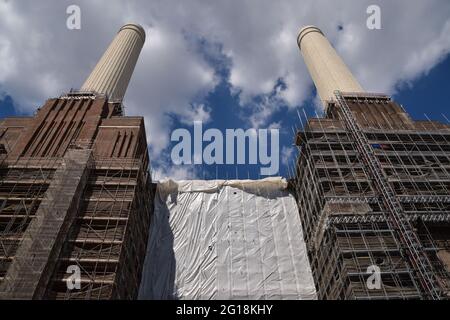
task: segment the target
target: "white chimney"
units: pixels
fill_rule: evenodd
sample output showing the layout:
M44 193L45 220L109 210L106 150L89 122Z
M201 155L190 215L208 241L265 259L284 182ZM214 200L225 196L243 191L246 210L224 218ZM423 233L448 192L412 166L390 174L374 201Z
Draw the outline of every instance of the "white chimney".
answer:
M81 87L81 91L94 91L100 93L107 94L110 100L123 100L124 96L137 61L145 40L145 31L140 25L134 24L127 24L122 27L89 76Z
M321 30L314 26L306 26L300 30L297 40L298 45L317 90L320 98L325 108L327 107L327 101L334 100L334 91L337 90L345 92L364 92L364 90L354 77L348 68L323 34Z

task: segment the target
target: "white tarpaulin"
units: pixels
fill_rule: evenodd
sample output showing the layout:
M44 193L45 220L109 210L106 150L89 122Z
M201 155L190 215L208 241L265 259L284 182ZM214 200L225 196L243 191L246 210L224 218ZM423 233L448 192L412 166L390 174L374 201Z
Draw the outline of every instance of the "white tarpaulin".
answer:
M155 210L151 228L139 297L143 299L317 299L302 233L302 229L295 200L286 190L286 181L281 178L268 178L261 180L163 181L158 184L158 191L155 197Z

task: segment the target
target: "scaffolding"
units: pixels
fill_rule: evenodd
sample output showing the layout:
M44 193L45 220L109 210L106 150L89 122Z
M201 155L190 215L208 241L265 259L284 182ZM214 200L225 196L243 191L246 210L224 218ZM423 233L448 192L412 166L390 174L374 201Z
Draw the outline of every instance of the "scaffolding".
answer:
M56 161L49 161L48 159L44 162L40 159L22 159L21 163L9 164L3 161L0 170L0 289L0 297L10 293L9 286L4 284L4 281L8 271L24 238L25 232L31 223L36 217L37 212L52 179L57 165Z
M143 129L137 120L128 143L135 143L132 148L122 140L121 146L129 151L125 155L113 154L108 158L104 151L110 148L114 141L97 139L94 134L100 124L99 117L113 120L119 132L122 113L122 103L103 101L104 97L82 92L68 94L58 99L49 101L41 112L65 113L57 119L60 123L49 127L48 131L29 137L31 142L25 144L16 132L11 132L7 126L0 128L0 160L0 299L133 299L137 297L145 255L150 221L153 210L154 187L149 170L149 159ZM48 149L59 148L47 139L50 132L61 129L60 134L52 133L52 137L67 137L67 130L72 133L75 121L77 127L86 129L87 134L70 135L62 145L61 152L41 156L20 151L14 156L12 151L19 142L26 148L40 139L37 144L40 149L44 142ZM81 289L70 286L73 274L69 266L80 268ZM82 110L77 119L64 120L68 112L76 112ZM84 118L88 109L92 111L90 123ZM39 128L47 126L51 120L41 124Z
M46 299L131 299L136 298L140 282L153 203L153 189L151 188L150 175L146 168L146 163L138 159L95 159L86 190L83 196L81 208L71 229L61 255L50 285L46 293ZM78 291L70 289L67 285L68 277L67 268L71 265L77 266L81 272L81 287Z
M296 140L300 153L295 169L294 186L319 297L323 299L440 299L449 294L449 266L448 261L450 230L449 217L450 201L450 127L433 122L416 124L408 120L406 113L393 115L394 105L388 97L379 95L338 94L336 103L331 105L325 118L312 118L304 126L301 118L303 130L297 133ZM383 285L379 289L369 289L366 282L371 274L366 271L371 266L379 266ZM363 113L355 115L356 110L379 110L368 112L374 114L370 122ZM402 122L389 119L406 119ZM411 123L415 124L416 128L411 129ZM381 118L379 122L373 120L377 117Z
M53 262L58 255L68 229L77 213L79 205L79 196L84 189L89 170L90 150L71 150L65 155L61 163L55 171L49 184L44 194L38 194L41 200L32 220L25 229L22 224L19 230L23 230L20 241L13 259L10 263L0 287L0 297L8 299L25 299L42 298L43 290L49 282L49 271L54 268ZM41 183L36 187L41 189ZM13 224L11 219L8 224ZM14 196L20 197L19 193ZM30 184L32 190L34 185Z
M94 159L90 150L72 150L62 159L21 159L13 164L4 165L0 173L0 298L8 299L15 298L27 299L36 298L59 299L131 299L136 297L140 281L153 202L153 193L147 161L137 159ZM69 289L67 282L71 274L66 270L69 265L79 266L81 273L81 290ZM85 160L85 164L73 160L74 153Z

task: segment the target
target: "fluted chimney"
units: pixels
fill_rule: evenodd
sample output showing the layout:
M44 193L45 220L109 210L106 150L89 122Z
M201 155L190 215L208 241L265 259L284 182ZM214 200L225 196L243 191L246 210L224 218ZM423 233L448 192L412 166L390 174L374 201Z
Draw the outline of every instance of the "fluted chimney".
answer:
M314 26L306 26L300 30L297 40L298 45L317 90L320 98L325 108L327 107L327 101L334 100L334 91L337 90L345 92L364 92L363 88L354 77L348 68L323 34L321 30Z
M140 25L134 24L127 24L122 26L114 39L93 70L80 89L83 91L94 91L100 93L107 94L110 100L123 100L124 96L137 61L145 40L145 31Z

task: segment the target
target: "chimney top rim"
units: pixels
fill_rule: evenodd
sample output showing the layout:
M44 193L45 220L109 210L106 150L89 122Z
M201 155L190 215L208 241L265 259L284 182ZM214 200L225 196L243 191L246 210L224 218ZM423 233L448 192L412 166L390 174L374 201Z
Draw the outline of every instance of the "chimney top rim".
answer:
M146 34L144 29L140 24L134 23L128 23L124 25L119 29L118 33L125 29L129 29L134 31L138 33L144 43L146 39Z
M299 32L297 39L297 43L300 50L301 50L301 42L302 40L308 33L313 32L317 32L323 35L324 35L322 31L317 27L313 25L308 25L303 27L302 27Z

